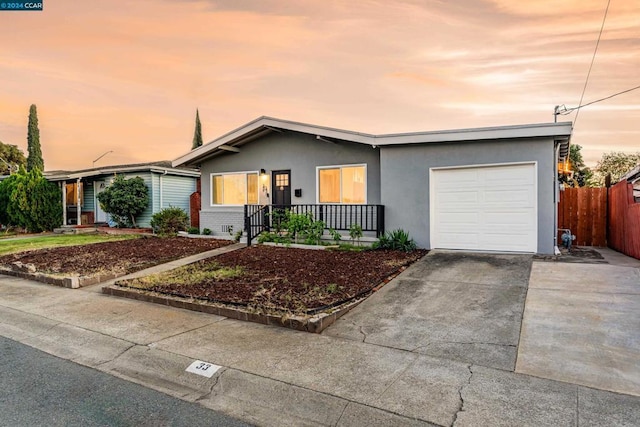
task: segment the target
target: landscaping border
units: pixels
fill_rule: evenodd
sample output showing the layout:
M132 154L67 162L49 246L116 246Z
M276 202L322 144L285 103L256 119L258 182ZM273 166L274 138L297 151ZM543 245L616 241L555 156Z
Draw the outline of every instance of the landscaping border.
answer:
M57 276L49 274L37 272L33 273L22 271L17 271L6 267L0 266L0 274L2 274L39 282L51 285L75 289L85 286L97 284L106 281L115 279L126 275L127 273L115 274L117 273L101 273L89 276Z

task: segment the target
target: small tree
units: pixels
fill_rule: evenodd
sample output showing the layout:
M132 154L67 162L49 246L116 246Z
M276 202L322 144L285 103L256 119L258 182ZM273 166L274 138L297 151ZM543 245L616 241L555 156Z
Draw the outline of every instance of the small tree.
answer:
M571 187L584 187L592 177L593 173L584 163L581 151L582 146L573 143L570 147L569 157L568 159L570 168L573 172L573 177L571 178L564 175L560 176L560 182L563 182Z
M5 144L0 141L0 175L8 175L12 173L17 171L20 167L26 165L26 159L22 151L15 145Z
M6 211L9 223L26 229L31 232L37 232L48 231L60 226L62 222L61 190L57 185L46 180L38 168L28 171L22 169L10 178L9 191L10 200L7 206ZM6 191L2 189L0 198L6 197Z
M198 109L196 113L195 128L194 135L192 145L192 150L199 147L203 145L203 142L201 129L201 125L199 117L199 112Z
M112 183L103 191L98 196L98 200L103 210L111 215L119 227L123 227L130 226L137 227L135 218L143 212L147 207L149 203L148 189L141 177L127 179L122 175L116 175Z
M28 132L27 139L28 147L27 168L27 172L36 169L43 171L44 169L44 163L40 144L38 122L36 106L37 105L33 104L30 107L28 126Z

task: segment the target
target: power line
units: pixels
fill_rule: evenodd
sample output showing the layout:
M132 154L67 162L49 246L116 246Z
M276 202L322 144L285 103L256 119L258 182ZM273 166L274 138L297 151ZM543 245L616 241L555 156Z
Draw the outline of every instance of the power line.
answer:
M585 82L579 104L578 104L576 116L574 120L573 126L575 126L577 122L580 110L579 110L582 106L582 102L585 94L589 79L590 75L595 59L599 44L602 34L611 0L608 0L599 34L597 40L594 51Z
M596 100L590 102L577 107L569 108L562 106L562 109L559 108L557 114L566 115L572 112L593 104L606 100L610 99L616 96L636 90L640 89L640 84L639 86L633 87L613 94ZM575 120L574 123L575 126Z

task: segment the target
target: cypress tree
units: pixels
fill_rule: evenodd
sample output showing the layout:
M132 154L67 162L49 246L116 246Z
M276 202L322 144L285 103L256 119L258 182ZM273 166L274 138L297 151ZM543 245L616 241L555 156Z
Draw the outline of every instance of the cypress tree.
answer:
M38 123L36 105L32 104L30 108L28 126L28 134L27 138L28 146L27 171L31 171L35 169L42 171L44 170L44 162L42 156L41 146L40 144Z
M193 140L192 145L192 150L199 147L203 145L203 143L201 131L201 125L199 117L199 112L197 109L196 115L195 128Z

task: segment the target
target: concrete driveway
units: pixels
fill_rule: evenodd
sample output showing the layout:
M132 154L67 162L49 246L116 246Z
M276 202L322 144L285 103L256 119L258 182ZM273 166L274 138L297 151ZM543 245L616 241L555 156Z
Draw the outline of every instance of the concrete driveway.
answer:
M340 319L322 334L360 341L371 344L406 350L426 355L445 358L510 371L514 371L521 323L533 256L522 255L471 254L467 253L432 251L383 288Z
M612 391L640 396L640 261L625 257L608 249L598 249L611 264L574 264L534 262L526 304L516 372Z

